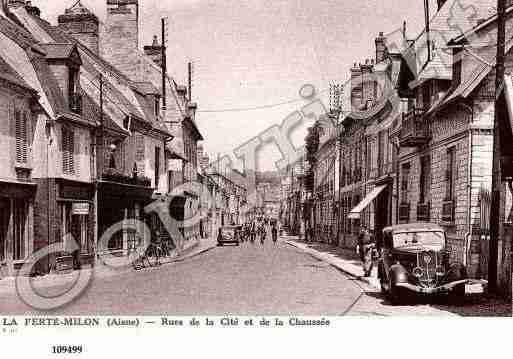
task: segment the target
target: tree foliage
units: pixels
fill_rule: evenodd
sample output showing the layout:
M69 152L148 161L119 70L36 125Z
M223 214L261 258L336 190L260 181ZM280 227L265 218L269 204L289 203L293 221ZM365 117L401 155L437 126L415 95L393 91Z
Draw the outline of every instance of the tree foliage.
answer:
M308 128L307 136L305 138L306 156L306 160L309 165L305 175L305 189L310 192L313 192L314 186L314 171L313 171L316 160L316 154L319 148L319 124L316 122L312 127Z

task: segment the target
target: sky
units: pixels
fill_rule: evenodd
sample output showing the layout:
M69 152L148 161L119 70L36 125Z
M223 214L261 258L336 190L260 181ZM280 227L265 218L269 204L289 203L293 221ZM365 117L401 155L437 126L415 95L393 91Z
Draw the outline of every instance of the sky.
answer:
M234 150L271 126L282 122L287 116L307 103L299 97L299 90L305 84L313 84L324 101L330 83L347 81L351 64L374 57L375 49L374 40L380 31L387 33L395 31L406 21L408 34L415 35L423 28L424 19L423 0L216 0L139 0L140 14L140 47L151 43L153 35L160 35L160 18L168 17L167 52L169 73L178 83L187 84L187 64L190 60L194 64L192 98L198 103L197 124L205 139L204 146L207 153L214 157L225 154L232 156ZM55 24L57 16L77 0L31 0L42 12L42 17ZM276 170L275 164L281 157L278 147L270 142L258 151L257 170ZM95 12L101 20L105 18L106 0L82 0L82 4ZM311 123L305 121L289 135L295 147L303 146L306 129ZM432 11L436 6L436 0L430 0Z

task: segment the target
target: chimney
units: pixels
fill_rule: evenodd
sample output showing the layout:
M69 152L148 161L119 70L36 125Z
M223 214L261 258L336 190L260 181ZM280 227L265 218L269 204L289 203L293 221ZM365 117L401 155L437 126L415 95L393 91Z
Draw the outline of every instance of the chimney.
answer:
M27 12L32 15L38 17L40 17L41 13L40 9L36 6L32 6L32 2L30 1L26 1L25 7Z
M381 62L385 59L386 55L386 38L383 33L384 32L379 32L379 34L377 38L376 36L375 42L376 54L375 59L376 63L380 63Z
M178 85L176 89L177 91L177 93L181 100L185 102L183 103L187 103L187 87L183 85Z
M350 71L351 73L351 103L354 104L361 104L362 98L362 85L361 76L362 74L361 69L361 65L355 62L352 67Z
M25 0L7 0L6 3L8 8L15 8L23 6L25 6Z
M188 112L192 120L195 121L195 116L197 108L197 104L194 102L189 102L187 108L188 106Z
M448 0L437 0L438 11L440 11L440 10L444 5L447 1Z
M153 62L159 66L160 67L162 67L162 46L158 43L158 38L155 34L153 37L153 41L152 45L150 45L144 46L144 53L153 60Z
M78 1L72 8L66 9L64 14L58 16L58 27L65 32L73 37L96 54L99 54L99 21L96 15L91 12Z

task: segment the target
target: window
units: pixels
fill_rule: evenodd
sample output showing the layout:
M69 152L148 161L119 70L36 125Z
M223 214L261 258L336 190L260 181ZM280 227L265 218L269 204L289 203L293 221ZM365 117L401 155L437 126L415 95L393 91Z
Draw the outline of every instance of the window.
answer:
M157 120L160 114L160 99L157 97L155 97L154 104L154 113L157 118Z
M160 169L160 150L162 150L158 147L155 147L155 189L158 189L159 185Z
M455 188L456 172L456 168L455 153L456 155L455 147L451 147L447 149L447 157L446 180L446 192L445 197L447 201L453 200L455 196Z
M408 187L410 172L410 163L406 163L402 165L401 170L401 199L401 203L405 204L408 203Z
M367 176L370 177L371 168L372 162L372 150L371 143L370 139L368 139L367 144L366 164L367 170Z
M66 127L62 127L62 151L63 169L63 173L66 174L71 175L75 174L74 157L74 149L75 145L74 136L74 132L70 129Z
M385 132L381 130L378 134L378 155L377 164L379 171L379 175L380 177L383 173L384 157L384 144L385 140L384 137Z
M430 187L430 179L431 175L430 170L430 156L423 156L420 160L421 171L420 176L420 192L419 203L424 204L429 201Z
M16 162L22 164L26 164L28 161L28 117L26 113L19 110L15 109L14 113L15 117L15 127L16 149Z
M431 92L432 82L430 81L426 81L422 87L422 97L423 107L426 111L431 106L431 102L432 90Z

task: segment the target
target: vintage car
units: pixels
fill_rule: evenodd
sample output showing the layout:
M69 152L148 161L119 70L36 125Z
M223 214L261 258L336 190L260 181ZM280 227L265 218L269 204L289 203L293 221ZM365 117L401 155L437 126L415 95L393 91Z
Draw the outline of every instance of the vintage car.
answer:
M217 238L218 246L222 246L225 244L232 244L239 245L242 231L242 226L234 225L227 226L223 226L219 229Z
M461 303L466 295L482 294L486 289L487 281L483 280L469 279L464 264L450 261L450 254L446 246L446 237L444 229L435 224L425 223L413 223L392 226L384 229L382 238L377 244L381 251L381 255L378 264L378 276L382 290L393 304L397 304L410 294L415 293L428 295L435 294L448 294L453 303Z

